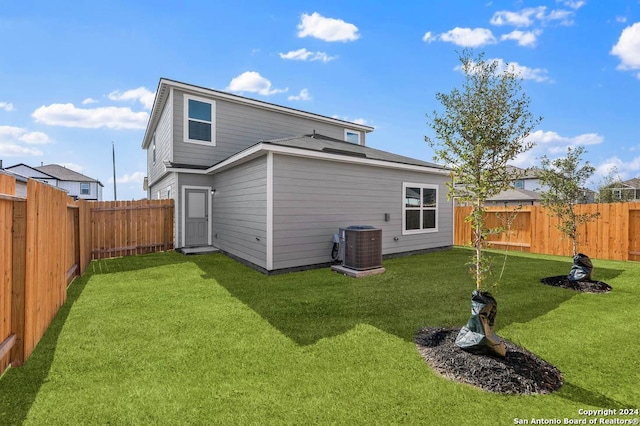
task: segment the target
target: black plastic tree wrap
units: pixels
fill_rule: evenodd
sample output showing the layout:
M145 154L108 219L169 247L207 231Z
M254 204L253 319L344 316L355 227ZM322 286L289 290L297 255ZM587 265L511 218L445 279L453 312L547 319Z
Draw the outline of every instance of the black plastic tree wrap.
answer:
M497 355L503 357L506 355L506 344L494 333L494 324L497 311L497 303L490 293L477 290L474 290L471 297L472 314L466 325L462 327L456 339L456 345L466 351L479 354Z
M591 274L593 270L593 265L589 257L581 253L579 253L573 257L573 265L568 276L571 281L592 281Z

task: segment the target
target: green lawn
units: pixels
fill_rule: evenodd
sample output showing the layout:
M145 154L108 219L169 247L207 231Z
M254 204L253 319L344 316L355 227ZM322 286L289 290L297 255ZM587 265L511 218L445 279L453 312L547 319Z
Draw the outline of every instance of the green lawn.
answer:
M499 303L496 329L500 335L523 346L562 370L566 383L560 391L546 396L508 396L492 394L439 377L422 361L412 339L418 329L425 326L462 326L468 320L470 294L474 287L466 267L471 251L459 249L385 261L386 274L355 280L324 269L266 277L220 254L185 257L175 252L92 262L86 275L70 285L68 300L24 367L9 369L0 380L0 424L56 425L61 424L430 424L509 425L520 419L584 418L579 409L640 408L640 263L594 260L594 277L614 286L610 294L583 294L539 284L542 277L569 273L571 258L511 254L502 283L492 291Z

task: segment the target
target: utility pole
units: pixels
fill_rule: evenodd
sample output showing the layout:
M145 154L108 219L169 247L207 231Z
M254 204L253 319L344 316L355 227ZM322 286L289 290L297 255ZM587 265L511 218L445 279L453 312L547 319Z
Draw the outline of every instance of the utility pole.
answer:
M113 140L112 142L112 153L113 173L113 181L114 197L114 201L117 201L116 180L116 176L115 159L115 146Z

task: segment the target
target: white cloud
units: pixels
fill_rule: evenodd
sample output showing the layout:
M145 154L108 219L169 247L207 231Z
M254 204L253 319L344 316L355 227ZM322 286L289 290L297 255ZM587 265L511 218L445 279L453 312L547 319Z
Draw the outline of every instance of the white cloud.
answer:
M100 128L104 127L114 129L145 129L149 116L147 112L134 112L130 108L118 107L104 107L89 109L78 108L69 102L65 104L53 104L46 106L41 106L32 113L32 117L38 122L50 125L67 127L86 128Z
M269 80L261 76L258 72L252 71L247 71L232 79L229 85L226 89L227 90L235 92L244 92L257 93L266 96L280 93L287 92L289 88L283 89L271 89L272 84Z
M297 101L301 100L303 101L307 101L312 99L308 91L309 90L305 88L303 89L302 89L298 95L292 95L288 97L288 100L293 101Z
M9 126L0 126L0 156L39 156L44 155L42 151L32 146L35 145L42 145L50 142L49 138L45 133L39 132L31 132L24 128Z
M432 34L433 33L429 31L425 33L422 39L425 42L430 43L438 39L437 38L437 37Z
M146 174L146 173L139 171L129 174L125 174L116 178L116 183L142 183ZM108 183L113 183L113 177L108 178Z
M623 180L639 177L640 173L640 157L633 158L626 162L616 156L614 156L606 159L597 165L594 175L599 176L603 178L609 175L613 170L617 171L618 176Z
M516 12L512 11L499 11L494 14L490 20L490 24L498 26L508 25L518 27L528 27L533 25L537 22L544 24L550 23L557 20L561 25L572 25L575 12L571 10L555 9L548 13L546 6L540 6L532 8L526 8ZM579 2L565 2L565 4L571 3L574 10L580 7Z
M329 42L341 41L344 42L357 40L360 36L358 29L354 24L348 23L340 19L330 18L324 17L316 12L310 15L306 14L302 14L300 23L297 27L299 31L297 36L301 38L309 36Z
M497 58L485 60L488 63L497 62L497 66L496 71L499 73L504 73L507 69L516 74L521 78L525 80L531 80L539 82L551 81L547 75L548 71L542 68L531 68L521 65L516 62L506 63L503 59ZM463 71L462 66L458 65L453 69L457 71ZM471 71L473 73L474 64Z
M546 7L542 6L534 8L527 8L517 12L507 11L497 11L490 20L490 23L497 26L508 25L519 27L527 27L533 25L534 21L534 18L539 19L543 18Z
M446 42L450 42L459 46L468 47L477 47L489 44L495 44L496 40L491 31L487 29L481 28L469 29L471 28L461 28L457 27L440 35L439 39ZM422 40L426 40L424 36Z
M337 115L333 115L330 117L337 119L362 125L372 126L368 121L367 119L361 118L352 119L348 117L344 117Z
M62 166L68 169L81 173L84 169L84 167L80 165L73 163L58 163Z
M541 30L530 31L524 32L519 30L515 30L510 33L501 36L500 41L509 40L513 40L517 41L518 45L525 47L534 47L537 41L537 37L541 34Z
M617 68L620 70L640 70L640 21L632 25L627 27L623 30L617 43L613 47L609 54L618 56L621 62ZM640 78L640 73L637 73L638 77Z
M561 2L566 6L576 10L580 8L586 4L586 1L580 0L565 0Z
M8 112L13 111L14 109L14 107L12 103L8 102L0 102L0 109L4 110Z
M553 158L565 155L568 147L587 146L599 144L603 142L604 138L598 134L594 133L587 133L571 137L563 136L553 131L546 131L538 130L533 132L528 136L527 140L535 143L534 148L526 152L519 155L511 164L523 168L540 165L540 158L545 155Z
M626 23L627 21L627 17L625 16L616 16L615 18L616 22L621 23Z
M93 104L94 103L99 103L97 102L99 101L94 99L90 97L85 99L82 102L83 105Z
M337 58L337 56L330 56L323 52L318 51L316 52L308 51L305 47L297 50L284 53L279 53L279 56L283 59L291 60L312 61L321 61L325 63Z
M108 95L109 99L119 101L137 101L141 103L146 109L152 109L155 97L155 93L150 91L144 87L138 87L138 88L125 91L126 92L121 92L117 90L112 92Z

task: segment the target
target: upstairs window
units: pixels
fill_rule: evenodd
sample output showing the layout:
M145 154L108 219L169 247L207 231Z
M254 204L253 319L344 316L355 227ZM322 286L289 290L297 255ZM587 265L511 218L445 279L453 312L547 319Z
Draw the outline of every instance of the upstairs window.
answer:
M421 184L403 183L403 234L409 234L433 232L437 232L438 216L437 211L438 189L437 185Z
M90 193L90 183L80 183L80 194L83 195L89 195Z
M524 189L524 180L520 179L519 179L515 181L514 186L517 189Z
M187 95L184 98L185 104L184 109L185 121L184 125L185 139L186 142L205 144L211 144L215 145L215 130L213 121L215 116L215 102L208 100Z
M355 131L351 130L345 129L345 141L356 144L360 145L360 132Z

